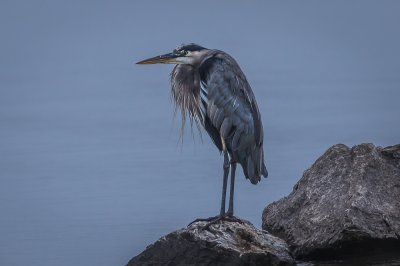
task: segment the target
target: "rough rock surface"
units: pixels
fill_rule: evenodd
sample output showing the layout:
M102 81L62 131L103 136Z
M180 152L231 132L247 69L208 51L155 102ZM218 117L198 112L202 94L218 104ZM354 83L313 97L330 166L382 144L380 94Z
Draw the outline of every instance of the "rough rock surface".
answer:
M175 231L161 238L153 244L149 246L142 253L130 260L127 266L146 265L172 265L176 266L183 265L266 265L296 265L289 252L288 247L284 241L265 232L255 228L250 222L242 220L242 222L230 222L226 221L211 225L208 229L202 230L206 222L197 222L186 228Z
M263 216L263 229L286 240L294 254L298 258L327 258L342 257L371 252L376 248L385 249L400 249L400 145L391 146L386 148L376 147L372 144L363 144L355 146L351 149L341 143L331 147L305 172L289 196L271 204L264 209Z

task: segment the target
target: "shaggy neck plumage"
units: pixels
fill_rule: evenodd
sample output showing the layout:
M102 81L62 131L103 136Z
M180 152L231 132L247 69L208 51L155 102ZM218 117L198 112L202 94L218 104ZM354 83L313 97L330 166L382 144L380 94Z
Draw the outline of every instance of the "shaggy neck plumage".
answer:
M187 116L189 119L191 127L194 121L197 126L200 121L199 96L200 77L197 70L194 66L186 64L177 64L174 68L171 74L171 88L172 86L171 95L173 100L175 104L176 109L180 108L182 121L181 130L181 137L184 130Z

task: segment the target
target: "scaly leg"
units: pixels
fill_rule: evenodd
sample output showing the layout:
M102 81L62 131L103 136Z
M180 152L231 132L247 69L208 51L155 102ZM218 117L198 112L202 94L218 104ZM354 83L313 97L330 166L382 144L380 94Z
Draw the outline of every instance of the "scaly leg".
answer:
M224 159L223 170L224 172L223 181L222 196L221 201L220 216L226 215L225 214L225 203L226 199L227 183L229 172L229 166L230 168L228 152L224 151Z
M230 190L229 205L228 210L226 214L228 215L226 216L233 216L233 209L234 195L235 177L236 166L236 162L231 162L231 175L230 186Z

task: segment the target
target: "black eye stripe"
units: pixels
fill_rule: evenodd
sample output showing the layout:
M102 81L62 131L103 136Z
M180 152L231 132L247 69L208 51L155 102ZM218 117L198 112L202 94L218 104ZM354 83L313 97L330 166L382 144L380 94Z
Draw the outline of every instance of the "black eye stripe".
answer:
M184 55L186 55L188 52L189 51L181 50L174 49L174 51L173 52L177 54Z
M200 51L204 49L206 49L205 48L196 44L191 43L191 44L184 45L177 47L174 51L174 52L187 55L186 54L190 51L191 52L196 51Z

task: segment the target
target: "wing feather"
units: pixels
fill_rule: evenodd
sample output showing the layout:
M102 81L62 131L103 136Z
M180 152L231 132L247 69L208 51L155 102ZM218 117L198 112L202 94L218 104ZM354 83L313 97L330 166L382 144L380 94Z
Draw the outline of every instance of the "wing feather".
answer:
M246 177L250 179L252 183L257 183L260 179L260 175L266 176L266 171L264 163L263 148L263 131L261 118L254 95L243 73L234 59L227 54L221 51L213 50L210 56L204 60L200 66L201 92L204 90L205 99L201 96L202 103L207 103L204 107L206 110L206 119L219 134L223 138L227 148L233 159L238 161L243 167Z

